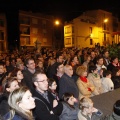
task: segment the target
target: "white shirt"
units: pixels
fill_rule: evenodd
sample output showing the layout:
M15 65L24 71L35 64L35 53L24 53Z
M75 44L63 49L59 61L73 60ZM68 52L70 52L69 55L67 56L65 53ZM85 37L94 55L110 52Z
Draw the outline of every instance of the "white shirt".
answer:
M114 85L111 79L109 78L107 78L103 77L102 80L103 91L104 93L107 92L114 90Z

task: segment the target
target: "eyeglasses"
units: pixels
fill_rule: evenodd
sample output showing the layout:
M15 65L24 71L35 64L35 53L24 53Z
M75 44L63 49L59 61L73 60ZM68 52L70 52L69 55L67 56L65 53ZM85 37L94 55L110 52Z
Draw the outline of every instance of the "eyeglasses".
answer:
M48 78L47 80L37 81L35 82L48 82Z

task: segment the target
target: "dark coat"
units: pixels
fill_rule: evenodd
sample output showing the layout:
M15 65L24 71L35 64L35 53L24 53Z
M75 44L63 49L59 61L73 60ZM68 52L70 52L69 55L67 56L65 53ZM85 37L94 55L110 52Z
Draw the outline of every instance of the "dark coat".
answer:
M114 89L120 88L120 76L114 76L111 78L114 84Z
M0 115L2 116L9 112L10 108L8 104L8 97L6 95L2 94L0 96Z
M62 99L63 94L67 92L72 93L73 93L75 98L78 98L79 94L79 91L77 86L74 80L66 74L64 73L62 77L60 78L59 83L59 98Z
M23 85L26 85L30 90L32 93L35 89L32 81L32 78L33 74L27 69L23 71L23 75L24 77L22 81Z
M52 94L48 91L48 96L49 102L44 98L43 97L43 96L36 91L33 93L33 97L37 97L39 99L35 99L36 107L33 111L33 112L35 116L36 120L59 120L59 115L62 113L63 107L62 103L58 102L58 104L54 109L53 106L53 102L54 98ZM50 114L50 111L53 111L54 114Z

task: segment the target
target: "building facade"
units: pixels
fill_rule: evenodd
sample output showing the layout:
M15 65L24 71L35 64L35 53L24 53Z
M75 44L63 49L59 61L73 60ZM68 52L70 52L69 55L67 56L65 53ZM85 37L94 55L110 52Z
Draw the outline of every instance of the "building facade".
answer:
M20 46L23 47L21 46L34 47L52 47L54 43L53 44L54 35L53 31L54 27L53 22L54 22L54 18L51 16L44 15L37 13L27 12L23 11L19 11L19 20L20 36Z
M8 51L7 46L7 25L6 18L5 14L0 14L0 52L7 52Z
M119 38L119 28L120 30L118 18L114 17L113 17L112 13L102 10L90 10L92 11L87 11L85 12L80 16L74 19L68 23L65 24L64 29L64 46L67 47L81 47L79 48L86 47L94 47L98 42L101 46L106 45L104 46L115 43L119 43L120 39Z

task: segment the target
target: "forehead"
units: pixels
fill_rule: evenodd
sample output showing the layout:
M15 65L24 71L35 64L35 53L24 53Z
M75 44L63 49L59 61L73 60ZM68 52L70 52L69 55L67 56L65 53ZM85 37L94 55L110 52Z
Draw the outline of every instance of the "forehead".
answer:
M38 74L37 76L38 80L47 80L47 76L44 74Z
M22 100L23 99L24 99L32 94L31 93L28 89L23 96Z
M28 63L29 64L34 62L34 60L29 60Z

